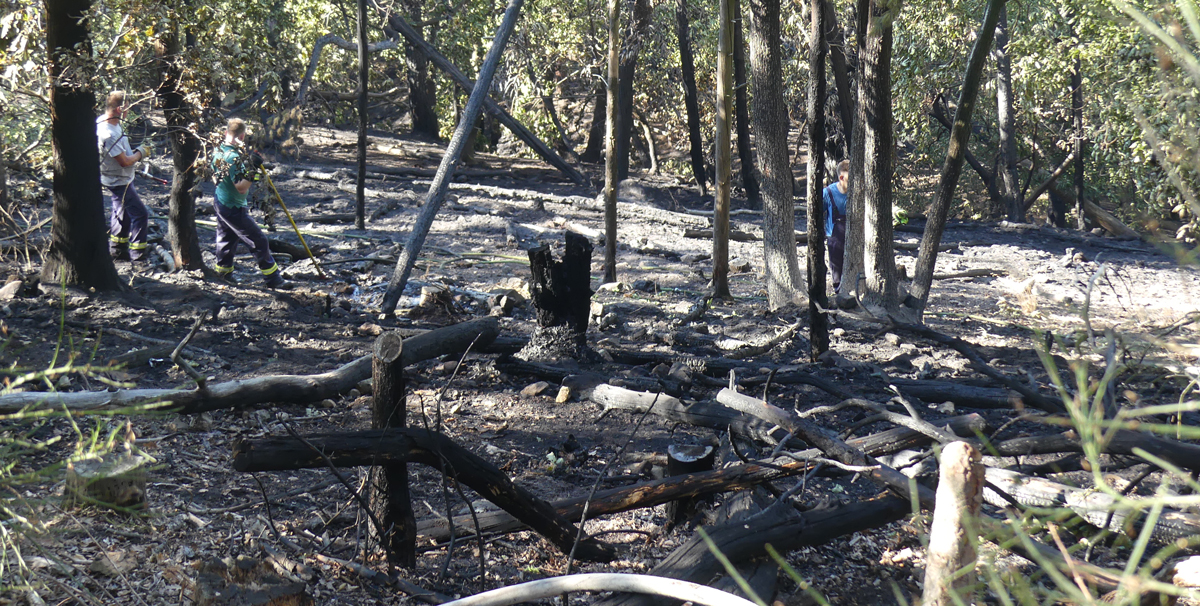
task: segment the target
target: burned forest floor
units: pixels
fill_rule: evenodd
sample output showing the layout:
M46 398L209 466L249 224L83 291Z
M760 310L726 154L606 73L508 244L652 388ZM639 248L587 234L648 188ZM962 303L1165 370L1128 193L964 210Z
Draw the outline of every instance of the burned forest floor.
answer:
M194 383L167 353L212 309L189 343L191 365L212 384L275 375L324 373L369 353L376 336L393 329L428 329L494 314L510 342L529 337L537 322L529 301L529 248L545 243L560 254L566 229L592 241L593 320L587 336L594 359L554 367L569 373L595 373L628 390L671 394L686 402L712 400L723 385L799 412L843 400L829 389L785 379L810 375L846 394L904 410L891 386L953 384L1007 393L958 351L851 311L832 316L830 353L810 363L807 310L770 311L763 278L761 214L736 203L732 228L751 237L730 243L733 302L715 301L700 314L711 275L711 241L685 237L685 231L711 229L711 205L686 181L642 174L621 186L617 283L602 286L603 210L594 188L576 187L539 162L481 154L453 183L394 317L380 316L381 298L441 156L440 146L381 134L370 136L365 230L354 230L354 133L308 127L302 156L279 160L271 176L321 264L280 256L292 290L266 290L244 248L238 257L237 286L206 279L198 272L170 271L161 258L149 264L117 263L119 274L141 300L119 299L38 283L39 255L48 238L49 195L17 208L18 228L5 233L0 319L7 380L70 360L80 368L24 388L61 391L188 387ZM0 421L0 437L51 444L14 462L13 475L50 467L118 427L117 440L153 457L143 511L122 514L95 507L63 508L61 470L19 487L21 514L47 528L17 541L41 599L52 604L189 604L203 562L241 556L277 560L317 604L416 604L415 599L364 570L387 571L378 553L369 549L367 520L347 486L325 469L238 474L230 466L232 446L239 439L368 429L372 400L364 385L334 398L283 406L268 403L196 414L97 415ZM1036 226L951 221L925 320L927 327L969 342L990 366L1053 399L1058 395L1037 350L1052 341L1051 358L1073 389L1068 364L1079 360L1096 381L1112 354L1125 366L1114 394L1119 408L1177 403L1198 375L1195 320L1200 309L1200 275L1149 244ZM503 354L470 353L423 361L407 369L409 425L433 427L502 470L517 484L551 502L662 477L669 445L712 445L726 462L771 456L771 441L722 437L725 432L604 406L561 385L561 374L511 363ZM831 605L865 605L920 600L929 515L921 514L793 550L787 560ZM531 530L489 535L483 545L460 537L451 550L419 537L417 566L400 576L415 585L453 597L567 572L568 558ZM718 493L676 524L662 505L587 520L585 530L620 550L610 564L572 562L571 571L647 572L694 534L695 524L711 524L733 493ZM883 492L865 477L832 469L806 479L784 478L754 492L765 505L785 491L798 508L817 511L845 506ZM937 426L958 415L979 414L992 440L1061 433L1033 411L906 395L908 404ZM437 468L409 465L418 520L495 508L479 495L444 482ZM1094 477L1069 453L985 458L985 462L1087 488ZM809 417L831 432L862 437L894 427L863 408L843 408ZM151 233L165 249L168 186L142 177L135 183L152 212ZM883 458L933 484L937 466L927 442ZM1122 537L1087 549L1091 562L1122 570L1132 543ZM197 216L206 262L212 266L212 184L205 182ZM1134 457L1103 455L1113 482L1124 487L1147 467ZM805 590L781 573L769 596L788 606L815 603ZM996 567L1027 575L1038 567L992 547ZM275 211L273 239L299 244L282 212ZM1063 541L1089 541L1099 531L1083 524L1063 531ZM1166 479L1152 472L1131 490L1152 495ZM365 485L367 468L348 468L345 480L356 489ZM911 276L916 251L900 249L896 260ZM895 240L908 249L921 234L901 229ZM1194 427L1200 416L1193 412L1164 420ZM25 604L27 592L9 591L0 604ZM155 159L151 172L169 178L167 159Z

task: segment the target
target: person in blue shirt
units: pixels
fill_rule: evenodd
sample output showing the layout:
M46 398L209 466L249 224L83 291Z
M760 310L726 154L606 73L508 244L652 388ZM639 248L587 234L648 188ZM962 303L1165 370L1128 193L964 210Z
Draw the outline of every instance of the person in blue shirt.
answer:
M822 194L825 213L825 233L828 251L833 290L837 292L840 286L842 275L844 255L847 205L849 192L848 183L850 164L848 160L842 160L837 167L837 181L831 184L824 189Z
M217 220L216 239L216 271L228 280L232 281L235 254L239 242L244 243L255 258L268 288L287 289L292 286L282 278L279 267L270 251L268 241L247 211L247 193L257 179L263 162L260 155L244 148L246 126L243 120L233 118L228 121L224 142L214 151L212 165L217 185L214 206Z

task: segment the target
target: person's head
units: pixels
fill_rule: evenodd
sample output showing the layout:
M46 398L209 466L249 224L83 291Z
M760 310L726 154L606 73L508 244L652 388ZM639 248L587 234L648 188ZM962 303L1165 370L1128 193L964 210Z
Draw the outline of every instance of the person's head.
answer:
M245 122L241 119L237 118L232 118L227 122L226 139L231 142L243 140L247 130Z
M848 182L850 171L850 162L847 160L842 160L837 166L837 180L843 190L848 186Z
M113 91L108 96L106 102L106 113L111 118L120 118L125 110L125 93L122 91Z

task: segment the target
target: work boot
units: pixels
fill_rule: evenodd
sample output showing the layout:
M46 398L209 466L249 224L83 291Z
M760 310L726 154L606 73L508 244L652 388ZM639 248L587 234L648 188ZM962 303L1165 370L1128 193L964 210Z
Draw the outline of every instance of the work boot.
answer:
M293 286L292 283L284 279L280 274L280 272L275 272L266 277L266 285L267 288L275 290L291 290Z
M114 261L131 261L130 251L126 248L122 247L123 248L110 248L110 254Z

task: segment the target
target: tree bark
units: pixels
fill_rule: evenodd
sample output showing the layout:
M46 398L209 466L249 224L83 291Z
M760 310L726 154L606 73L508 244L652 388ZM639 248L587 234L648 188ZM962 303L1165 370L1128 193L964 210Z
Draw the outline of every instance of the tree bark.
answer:
M694 62L692 51L687 10L687 0L676 0L677 37L679 49L684 91L684 98L690 146L690 154L692 171L702 196L707 195L707 180L703 139L700 128L700 119Z
M810 328L810 359L815 362L818 356L829 349L828 317L820 310L827 308L825 250L825 220L822 193L825 177L825 114L824 109L826 98L825 50L822 33L826 30L824 0L810 0L811 21L810 26L808 109L808 132L809 154L807 179L808 285Z
M758 152L762 168L764 265L767 280L768 303L772 309L798 304L803 281L796 254L795 213L792 173L787 141L789 121L783 93L780 0L749 0L750 28L749 40L754 104L753 108Z
M865 123L866 117L864 99L863 58L865 54L867 23L870 0L856 0L856 33L858 56L858 71L856 82L855 116L851 128L849 194L847 205L847 223L843 267L843 276L837 296L847 297L856 292L862 294L859 284L864 270L864 253L865 249L864 234L865 202Z
M356 186L355 229L360 230L365 229L365 195L367 140L367 111L369 74L368 69L367 14L366 0L357 0L358 56L358 88L357 93L358 125L357 158L358 169Z
M733 77L732 60L733 35L732 30L732 0L718 0L719 18L717 73L716 156L716 191L713 223L714 231L712 260L713 264L712 291L714 297L726 300L732 299L728 284L729 262L729 250L731 175L731 130L733 117L732 94Z
M980 452L967 442L953 442L943 447L939 462L939 481L936 494L937 501L931 524L922 605L927 606L950 606L963 603L972 603L971 587L975 578L974 569L976 557L975 543L979 540L977 520L981 509L984 478Z
M106 225L97 154L95 98L90 86L90 74L80 72L90 59L92 50L89 32L90 0L58 0L46 2L46 44L49 55L51 129L54 158L53 171L53 220L50 245L41 271L42 281L49 284L80 285L102 291L121 291L122 284L107 248Z
M866 277L864 299L887 310L895 308L897 301L897 288L893 244L892 190L893 164L893 120L891 102L891 61L893 32L891 21L876 0L872 0L868 15L864 52L860 57L862 75L861 104L863 108L864 139L862 192L865 197L863 238L864 242L864 272Z
M524 0L510 0L503 19L496 31L492 46L489 50L457 127L444 155L429 190L424 206L399 257L388 288L383 298L382 311L386 314L393 313L437 212L444 201L451 179L488 95L488 91L505 46L514 28Z
M586 163L595 163L601 160L605 145L607 129L607 122L606 118L608 103L607 104L608 87L602 82L595 88L593 111L591 124L589 129L588 140L585 150L580 156L580 161Z
M542 245L528 251L532 276L531 289L531 301L536 311L539 329L564 326L569 328L577 348L586 347L586 333L590 315L590 299L593 293L590 287L590 274L592 245L588 238L567 230L565 251L561 262L553 260L549 245Z
M384 527L375 529L376 540L382 545L392 562L407 568L414 568L416 561L416 524L410 497L406 462L397 462L370 468L371 504L374 516ZM373 382L372 429L406 428L406 401L403 358L403 340L398 332L387 332L377 338L372 350L372 374Z
M762 203L755 167L756 163L751 144L750 116L749 118L745 47L743 28L744 12L741 5L741 0L732 0L733 20L734 29L733 52L736 128L737 132L737 147L740 164L742 181L746 193L747 201L752 208L759 208Z
M178 33L173 31L165 37L166 54L162 67L164 78L158 90L158 96L162 99L164 115L168 130L168 140L172 150L173 176L169 195L168 236L176 267L180 269L209 271L204 263L195 221L195 199L192 192L197 183L196 166L201 150L201 145L191 126L196 120L195 108L186 100L179 88L182 71L178 58L182 49Z
M905 302L919 321L927 304L937 257L937 248L943 233L950 205L961 173L971 131L972 114L976 103L984 66L996 31L996 24L1005 0L989 0L981 26L968 61L968 65L959 99L947 154L941 172L938 193L926 223L917 260L910 298Z
M436 142L439 138L439 118L436 107L437 97L436 82L429 70L430 57L423 48L409 40L406 50L407 70L407 77L410 94L410 110L412 118L412 133ZM422 0L404 0L402 6L407 14L408 22L416 25L416 33L424 40L424 34L420 25L422 18Z
M1013 222L1022 223L1026 220L1019 187L1014 107L1014 98L1011 61L1008 55L1009 28L1008 27L1006 5L1000 7L995 34L995 50L998 127L1001 159L1001 176L1009 220Z
M341 467L376 465L413 461L441 470L523 521L551 541L564 553L571 552L578 534L575 525L564 519L547 503L513 482L501 471L489 462L465 449L443 434L416 428L389 428L391 429L304 436L309 445L290 436L238 441L233 448L233 469L243 472L327 468L326 456L335 465ZM575 556L587 561L610 561L615 555L610 546L586 537L578 545Z
M1076 228L1081 231L1086 230L1086 222L1084 186L1085 177L1084 149L1085 143L1083 129L1082 61L1077 56L1071 78L1072 92L1072 112L1074 131L1074 150L1075 160L1074 187L1076 203L1075 207L1076 215Z
M618 109L620 117L617 123L617 137L616 150L618 177L622 180L629 177L631 143L633 124L633 105L636 68L641 48L645 43L652 14L651 0L633 0L631 17L626 35L622 41L619 62L618 95Z
M620 80L619 57L620 0L609 0L608 28L609 42L607 73L606 115L604 204L605 222L605 246L604 283L616 282L617 216L617 191L620 179L619 172L619 143L620 123L624 119L618 108L618 84Z
M830 65L833 74L838 100L839 115L842 122L842 130L843 144L849 147L846 140L852 131L853 126L854 96L850 83L845 50L845 40L842 28L839 27L835 8L832 0L825 0L822 4L825 22L824 31L824 38L828 48Z

